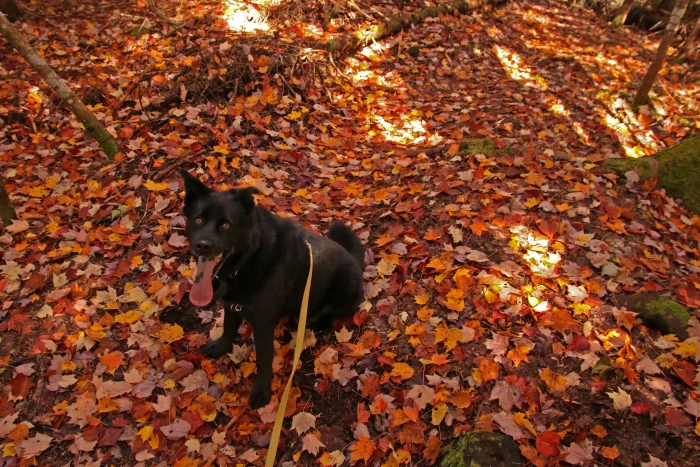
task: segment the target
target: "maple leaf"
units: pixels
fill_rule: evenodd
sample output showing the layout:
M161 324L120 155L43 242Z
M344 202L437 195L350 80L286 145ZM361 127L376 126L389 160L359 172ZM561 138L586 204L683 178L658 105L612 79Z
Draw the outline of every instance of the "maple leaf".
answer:
M394 363L390 376L398 378L402 380L406 380L412 378L416 372L408 364L401 362L398 363Z
M69 423L75 424L82 428L87 424L91 416L97 412L97 405L92 397L89 393L84 393L79 396L75 402L67 407L67 414L70 418Z
M324 453L318 460L322 467L339 467L343 465L346 459L345 455L340 451L335 451L330 453Z
M444 342L448 350L449 351L453 350L459 343L465 342L464 334L460 329L454 328L448 328L443 324L435 329L435 342L437 343Z
M566 390L568 386L567 378L547 368L539 370L540 378L546 383L551 393L552 392L562 392Z
M433 436L427 440L425 444L425 448L423 451L423 458L429 462L429 465L434 465L440 453L441 441L437 436Z
M353 465L362 459L366 463L368 463L377 447L374 441L368 438L364 437L358 440L350 449L352 451L351 460Z
M314 456L318 455L319 449L326 446L318 438L317 436L312 433L308 433L302 440L302 451L306 451Z
M613 460L620 456L620 452L616 446L611 446L613 447L603 447L601 448L601 452L602 456L608 459Z
M13 422L18 418L19 414L18 412L7 416L0 419L0 438L5 438L17 425Z
M624 410L628 408L632 405L632 400L630 395L619 387L617 392L609 392L607 393L613 401L614 408L619 411Z
M566 454L565 461L574 465L582 465L592 460L593 460L593 443L587 439L580 443L572 443L569 447L565 449Z
M310 429L315 428L316 418L315 416L309 413L304 412L300 412L293 417L292 422L291 429L296 430L299 435L301 435Z
M18 442L15 446L16 451L18 456L28 459L36 456L47 449L53 439L52 437L38 432L35 437Z
M176 440L181 438L185 436L189 433L191 426L186 420L180 418L176 418L171 424L165 425L160 428L161 432L169 439Z
M377 265L377 272L383 277L392 275L394 271L396 266L394 262L390 260L381 259Z
M561 439L558 434L550 431L545 431L538 434L536 438L536 447L539 452L544 455L551 456L557 456L560 451L559 446Z
M435 397L435 391L431 388L427 386L423 385L414 385L408 392L406 395L409 398L413 399L414 402L418 407L421 410L425 409L426 406L434 401Z
M498 381L495 385L490 396L490 400L498 400L501 407L507 412L515 405L519 407L519 399L522 392L519 388L504 381Z
M340 343L345 343L350 341L352 337L353 333L352 331L348 331L346 327L344 325L340 332L335 332L336 338Z

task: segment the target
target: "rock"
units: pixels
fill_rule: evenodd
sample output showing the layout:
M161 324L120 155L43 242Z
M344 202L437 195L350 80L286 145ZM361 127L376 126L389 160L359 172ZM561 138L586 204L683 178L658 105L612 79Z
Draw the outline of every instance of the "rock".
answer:
M664 334L673 334L683 339L687 338L687 334L685 330L687 329L690 316L683 306L674 301L653 293L647 292L644 292L618 298L618 302L629 310L634 312L639 313L639 317L647 328L661 331Z
M443 450L443 458L439 465L443 467L489 467L519 465L525 465L528 461L522 456L518 444L511 438L500 433L496 433L480 431L471 431L461 436L455 443Z

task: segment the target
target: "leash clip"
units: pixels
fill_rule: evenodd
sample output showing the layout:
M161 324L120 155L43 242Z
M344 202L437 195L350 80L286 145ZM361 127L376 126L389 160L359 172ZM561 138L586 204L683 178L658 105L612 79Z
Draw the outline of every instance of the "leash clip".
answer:
M242 310L242 306L239 304L235 304L232 308L237 312L241 312Z

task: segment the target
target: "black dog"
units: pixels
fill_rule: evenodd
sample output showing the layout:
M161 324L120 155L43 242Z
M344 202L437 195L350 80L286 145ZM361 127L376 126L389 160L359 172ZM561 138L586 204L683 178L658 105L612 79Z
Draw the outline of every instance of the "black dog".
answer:
M364 248L352 230L341 222L332 223L327 238L316 235L293 222L282 218L255 204L253 194L259 191L253 187L223 191L212 190L183 169L181 173L185 183L184 214L186 218L186 232L192 253L198 258L196 278L189 296L194 306L206 306L216 297L224 300L224 331L222 337L205 345L201 351L214 359L232 350L232 345L243 318L252 325L256 351L258 373L249 401L250 408L256 409L267 405L271 398L271 391L274 329L281 315L298 316L309 269L309 253L306 241L312 246L314 267L308 312L309 322L317 327L327 327L336 319L340 319L353 315L363 298L362 271L364 264ZM217 265L217 255L223 255Z

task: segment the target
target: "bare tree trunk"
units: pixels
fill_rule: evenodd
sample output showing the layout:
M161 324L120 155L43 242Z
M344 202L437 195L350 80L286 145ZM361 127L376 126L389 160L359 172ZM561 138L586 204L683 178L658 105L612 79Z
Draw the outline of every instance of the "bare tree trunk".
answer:
M0 177L0 218L5 226L10 225L12 219L16 219L17 217L6 190L2 177Z
M77 96L72 92L68 86L54 71L48 64L31 46L21 35L4 14L0 12L0 32L30 65L70 108L85 128L86 132L96 140L110 160L119 152L119 147L115 138L111 135Z
M689 4L689 0L677 0L656 54L635 96L633 103L636 106L648 104L648 94L658 74L662 67L667 55L669 47L673 41L678 30L681 21Z
M612 21L613 25L617 26L621 26L625 24L626 19L634 4L636 0L624 0L623 4L616 13L615 17Z
M700 17L698 17L682 48L681 53L681 57L690 57L694 51L697 39L700 34Z

